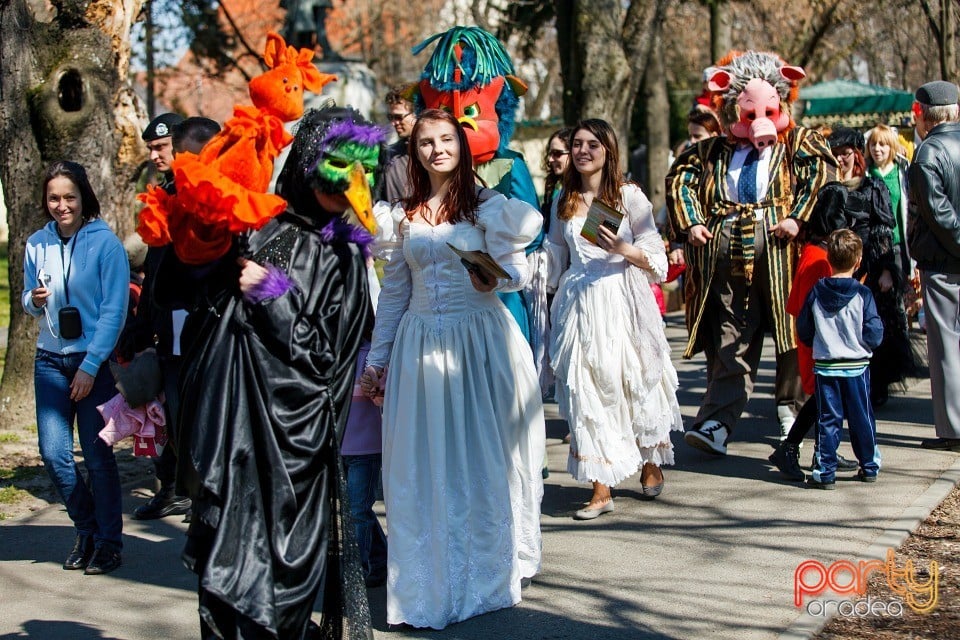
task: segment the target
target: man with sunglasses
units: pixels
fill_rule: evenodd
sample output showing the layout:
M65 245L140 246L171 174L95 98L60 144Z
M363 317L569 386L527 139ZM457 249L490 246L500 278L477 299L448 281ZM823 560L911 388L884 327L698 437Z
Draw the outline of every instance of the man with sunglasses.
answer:
M412 101L404 96L404 86L393 87L387 94L385 100L387 107L387 117L397 134L398 140L388 147L388 163L384 174L382 198L392 204L409 195L407 176L407 167L409 162L408 151L408 141L417 119Z

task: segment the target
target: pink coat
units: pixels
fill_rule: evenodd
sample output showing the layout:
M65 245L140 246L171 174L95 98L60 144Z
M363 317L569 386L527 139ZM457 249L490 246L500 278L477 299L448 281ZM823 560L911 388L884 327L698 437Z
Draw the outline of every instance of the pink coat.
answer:
M138 436L144 438L154 438L158 435L157 429L166 426L166 416L160 400L154 400L138 408L133 409L129 407L121 394L117 394L104 404L97 407L105 421L105 426L99 433L100 439L111 446L123 439L130 436Z

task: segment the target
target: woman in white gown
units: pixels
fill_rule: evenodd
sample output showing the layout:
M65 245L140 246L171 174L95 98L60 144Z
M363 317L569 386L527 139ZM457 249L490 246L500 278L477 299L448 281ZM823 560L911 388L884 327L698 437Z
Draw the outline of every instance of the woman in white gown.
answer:
M571 167L564 175L563 193L553 206L547 246L551 256L551 280L558 285L552 308L551 324L554 328L550 357L557 380L556 395L561 415L572 428L567 469L577 481L593 483L593 494L589 503L574 518L588 520L614 510L610 489L641 469L642 495L651 499L660 494L664 482L660 466L674 463L669 431L683 429L676 393L678 382L657 305L649 285L664 278L668 266L663 244L654 222L651 204L637 185L623 182L616 137L610 125L599 119L581 121L571 135ZM616 233L600 225L595 244L580 235L594 197L625 214Z
M520 290L530 278L524 248L540 231L542 216L527 204L475 186L466 138L457 121L445 111L427 110L413 129L410 178L415 193L382 221L377 251L387 260L372 345L361 385L368 394L378 386L384 390L383 439L383 479L388 535L387 623L437 628L477 615L519 603L521 582L539 570L541 550L540 515L545 428L539 387L531 351L512 317L493 291ZM463 265L447 243L463 250L485 250L512 276L485 282Z

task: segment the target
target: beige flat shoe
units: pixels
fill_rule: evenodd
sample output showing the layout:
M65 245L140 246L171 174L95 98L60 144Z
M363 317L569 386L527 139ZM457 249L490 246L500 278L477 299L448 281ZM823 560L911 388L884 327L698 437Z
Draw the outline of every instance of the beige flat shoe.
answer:
M576 511L573 517L576 520L591 520L596 518L603 514L613 512L614 510L614 504L612 498L609 501L600 507L592 508L587 507Z

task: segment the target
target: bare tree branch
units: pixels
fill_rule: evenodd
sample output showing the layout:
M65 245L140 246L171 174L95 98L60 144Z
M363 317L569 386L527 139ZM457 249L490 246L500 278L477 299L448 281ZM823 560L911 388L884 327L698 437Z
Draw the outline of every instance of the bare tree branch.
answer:
M939 25L935 16L931 8L930 3L926 0L920 0L920 4L934 38L937 42L941 42L941 33Z
M834 16L842 0L835 0L820 16L812 31L809 38L804 42L796 59L799 66L803 67L808 64L826 36L837 26L834 20Z
M238 40L247 53L255 57L260 63L261 69L266 70L261 60L260 55L246 40L222 0L217 0L217 4L222 11L225 18L233 30ZM253 78L237 64L242 55L234 58L234 62L247 81Z

